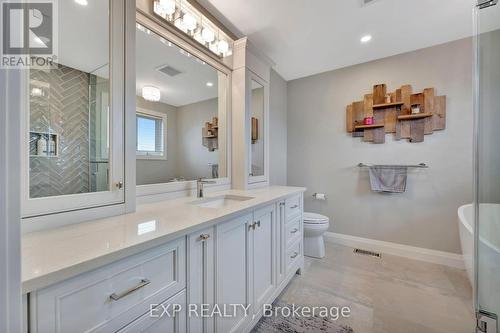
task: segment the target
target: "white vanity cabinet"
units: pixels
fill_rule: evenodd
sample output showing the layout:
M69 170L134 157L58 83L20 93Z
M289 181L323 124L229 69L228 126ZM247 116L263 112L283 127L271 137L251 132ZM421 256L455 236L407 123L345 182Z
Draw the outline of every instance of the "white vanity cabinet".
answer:
M44 288L30 292L28 296L29 333L130 332L216 333L249 332L261 317L264 304L271 304L303 265L302 240L303 231L302 220L303 195L299 193L263 202L253 209L246 209L235 213L229 219L190 231L176 239ZM206 308L210 314L214 307L224 314L206 317ZM232 305L237 305L236 316L224 316L233 310ZM173 306L181 306L182 310L172 315ZM170 309L168 315L162 309ZM247 307L247 313L242 307Z
M249 254L248 231L253 222L252 215L250 214L216 225L216 304L221 307L225 304L240 304L247 307L251 302L250 295L248 291L250 283L247 260ZM236 317L216 317L216 332L241 332L247 321L241 310Z
M271 205L253 212L253 222L249 227L247 231L249 248L248 258L249 268L251 303L253 309L253 313L257 314L261 312L264 304L269 300L276 288L276 277L275 279L276 270L275 266L276 260L276 215L275 205Z
M182 333L186 332L186 292L184 289L183 291L174 296L161 304L151 312L153 315L148 312L118 332L119 333ZM173 305L179 308L179 312L174 311ZM165 315L163 314L168 311L170 315Z
M201 305L214 305L215 293L215 227L211 227L200 231L190 234L187 239L188 248L187 263L188 272L187 277L188 303L194 306L197 314L201 314ZM187 324L187 332L192 333L213 333L215 329L214 324L214 318L194 315L196 316L191 316Z
M160 304L184 289L186 285L186 246L184 237L177 240L144 252L121 260L93 271L80 275L49 287L30 293L30 324L29 329L30 333L41 333L116 332L149 311L151 304Z

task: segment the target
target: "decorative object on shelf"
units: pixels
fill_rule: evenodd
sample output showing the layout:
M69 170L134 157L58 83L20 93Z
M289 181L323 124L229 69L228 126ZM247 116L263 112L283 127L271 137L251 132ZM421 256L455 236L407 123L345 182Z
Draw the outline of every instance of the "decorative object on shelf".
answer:
M46 132L30 131L30 140L29 153L30 157L58 157L59 139L58 134L54 133Z
M373 125L374 123L374 118L372 117L365 117L363 121L363 124L366 125Z
M259 138L258 123L258 119L254 117L252 117L251 120L251 138L252 144L255 144Z
M206 122L204 127L202 129L202 145L208 149L211 153L212 152L219 148L218 147L218 119L217 117L213 117L212 122Z
M421 93L412 93L412 85L405 85L391 93L387 93L387 88L385 84L378 84L373 87L373 93L365 95L363 101L356 101L346 107L346 130L354 137L362 137L364 142L385 143L385 133L394 133L396 140L407 139L412 143L424 141L424 135L431 134L437 130L444 130L446 123L446 96L435 96L435 88L427 88ZM368 124L366 120L371 118L372 122Z
M164 21L173 26L219 57L226 57L232 55L232 49L234 40L192 4L185 0L153 0L153 13Z

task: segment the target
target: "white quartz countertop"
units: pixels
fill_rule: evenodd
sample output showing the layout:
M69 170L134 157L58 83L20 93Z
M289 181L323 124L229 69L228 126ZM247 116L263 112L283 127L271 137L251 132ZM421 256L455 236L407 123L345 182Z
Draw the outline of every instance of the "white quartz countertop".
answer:
M305 191L305 188L272 186L263 188L242 191L232 190L213 192L206 195L207 198L227 194L253 197L253 199L234 203L226 207L218 208L203 208L188 203L198 199L191 197L186 197L153 203L138 205L136 212L93 221L25 234L22 238L22 276L23 292L27 293L42 288L145 250L190 233L231 218L287 196Z

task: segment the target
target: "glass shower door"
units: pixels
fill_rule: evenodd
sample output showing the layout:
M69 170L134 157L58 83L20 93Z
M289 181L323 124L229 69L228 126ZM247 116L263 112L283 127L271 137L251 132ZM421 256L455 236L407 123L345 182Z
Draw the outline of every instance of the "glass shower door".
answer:
M475 93L475 155L475 222L475 303L478 319L478 332L500 332L497 317L500 313L500 146L500 6L496 1L487 1L481 0L475 11L475 34L474 41L476 54Z

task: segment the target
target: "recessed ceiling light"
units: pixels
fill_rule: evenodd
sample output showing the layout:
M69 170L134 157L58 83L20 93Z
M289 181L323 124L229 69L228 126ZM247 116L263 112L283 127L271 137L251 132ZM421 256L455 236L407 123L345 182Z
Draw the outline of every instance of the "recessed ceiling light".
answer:
M360 39L361 43L366 43L370 41L371 41L372 37L371 35L366 35L364 36Z
M158 102L160 100L161 94L160 89L156 87L152 86L144 86L142 89L142 96L145 100L154 102Z
M85 6L89 5L88 4L88 0L74 0L77 4Z
M208 87L212 87L213 85L213 83L211 82L207 82L206 85Z

